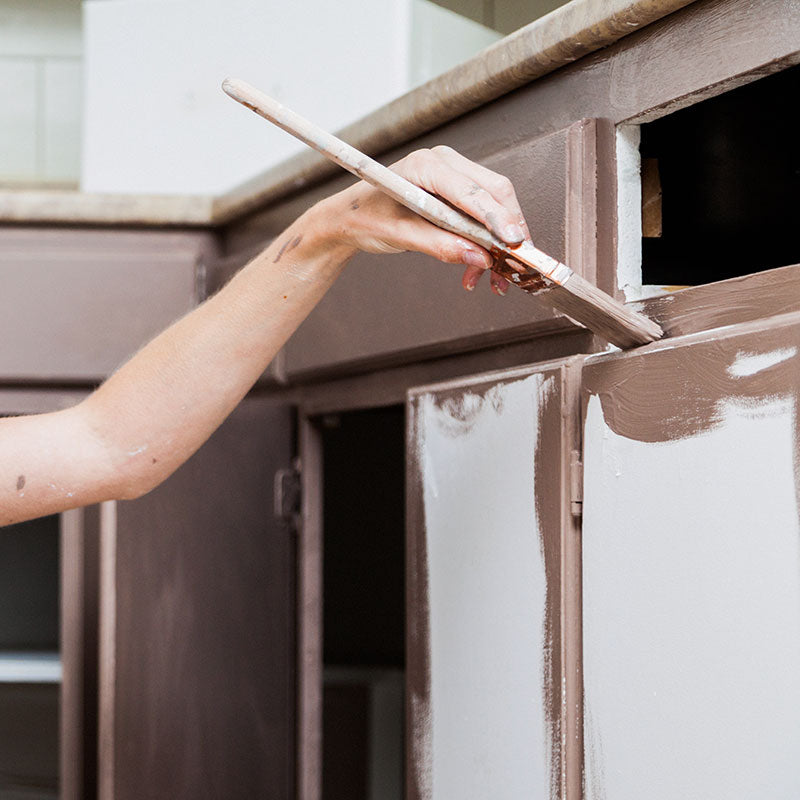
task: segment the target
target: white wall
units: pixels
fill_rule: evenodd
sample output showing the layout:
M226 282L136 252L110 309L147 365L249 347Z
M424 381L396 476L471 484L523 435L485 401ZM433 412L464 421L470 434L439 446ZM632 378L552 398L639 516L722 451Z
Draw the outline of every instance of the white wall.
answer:
M82 78L81 0L0 0L0 183L67 183L77 181L79 175Z
M339 0L336 4L320 0L292 3L275 0L193 0L88 0L84 3L87 88L82 187L90 191L166 193L219 193L276 164L303 147L227 97L219 87L226 75L244 78L327 128L338 129L409 89L413 4L423 0ZM458 30L467 30L465 51L449 45L449 60L468 57L477 45L475 33L483 28L450 14L439 36L459 39Z

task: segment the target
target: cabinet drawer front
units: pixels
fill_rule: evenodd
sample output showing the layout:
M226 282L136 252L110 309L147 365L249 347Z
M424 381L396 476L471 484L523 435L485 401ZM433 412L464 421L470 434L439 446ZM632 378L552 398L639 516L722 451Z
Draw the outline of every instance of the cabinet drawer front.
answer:
M491 294L487 277L472 294L460 289L461 266L440 264L425 255L407 253L389 257L368 255L358 256L286 346L287 374L295 376L335 369L345 364L375 366L415 357L459 351L542 333L569 324L529 295L511 288L505 298ZM577 239L586 236L595 241L594 162L596 126L593 121L584 121L550 135L515 146L484 161L486 166L512 178L536 245L560 260L571 259L573 268L593 277L593 265L584 270L593 257ZM592 202L581 203L582 196L591 194Z
M0 336L0 378L8 380L66 381L102 379L168 324L197 304L196 267L202 256L203 235L107 231L71 231L20 229L2 231L0 238Z

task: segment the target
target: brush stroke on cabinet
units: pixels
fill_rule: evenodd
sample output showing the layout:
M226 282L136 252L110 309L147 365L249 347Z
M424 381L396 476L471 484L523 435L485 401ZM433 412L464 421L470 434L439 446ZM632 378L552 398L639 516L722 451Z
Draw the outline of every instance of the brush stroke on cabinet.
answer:
M797 756L800 739L800 689L796 678L800 663L800 526L798 522L798 395L800 391L800 314L793 313L685 337L630 353L590 358L584 368L585 439L584 556L584 655L586 706L586 791L588 800L693 797L796 797L800 792Z
M580 755L570 744L577 740L580 689L579 642L576 530L569 510L568 467L573 418L574 366L564 362L536 369L514 370L412 391L409 401L408 671L409 787L414 800L442 797L483 798L558 797L567 782L579 785Z

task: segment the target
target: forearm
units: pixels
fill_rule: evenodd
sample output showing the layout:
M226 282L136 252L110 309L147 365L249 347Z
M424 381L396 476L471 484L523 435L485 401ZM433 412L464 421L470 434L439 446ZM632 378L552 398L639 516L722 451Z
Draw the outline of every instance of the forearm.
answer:
M72 409L38 416L0 419L0 525L109 499L137 497L163 481L205 441L252 386L281 347L318 302L357 250L375 253L422 252L445 262L467 265L461 284L468 289L474 288L480 275L493 265L492 255L481 247L432 225L361 181L313 207L231 280L223 290L154 339L86 400ZM402 175L472 215L509 244L521 242L527 230L510 182L447 148L414 152L393 166ZM502 295L508 283L492 273L492 290Z
M107 450L118 485L114 493L122 497L136 497L156 485L188 458L209 436L249 390L273 358L340 273L354 250L332 238L319 222L324 215L314 208L285 231L275 242L248 264L220 292L154 339L83 403L81 410L94 434Z

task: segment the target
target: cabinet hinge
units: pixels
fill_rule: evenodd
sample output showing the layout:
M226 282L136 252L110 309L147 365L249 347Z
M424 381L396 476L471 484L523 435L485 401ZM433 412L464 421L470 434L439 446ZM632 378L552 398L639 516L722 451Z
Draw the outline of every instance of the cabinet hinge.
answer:
M583 465L580 452L573 449L570 453L570 506L572 515L578 517L582 516L583 496Z
M279 469L275 474L274 481L274 508L275 516L297 528L300 521L302 500L301 477L301 467L299 459L295 459L291 467Z

